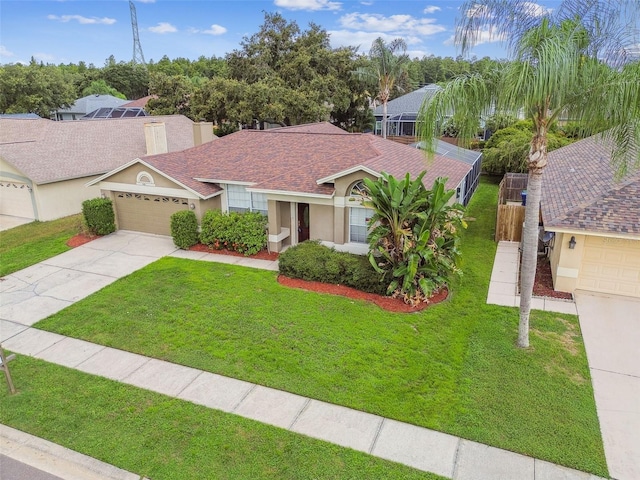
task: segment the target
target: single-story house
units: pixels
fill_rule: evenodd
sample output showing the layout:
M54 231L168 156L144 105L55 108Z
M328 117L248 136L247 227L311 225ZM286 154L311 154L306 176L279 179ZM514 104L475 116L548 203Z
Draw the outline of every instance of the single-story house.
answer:
M281 251L283 247L309 239L317 239L337 248L361 253L366 252L367 221L372 211L362 205L361 189L363 178L378 179L383 171L400 178L408 172L414 177L423 170L428 170L423 182L429 189L436 177L448 177L447 188L457 189L471 168L467 163L437 154L430 162L421 150L368 134L350 134L328 123L319 123L267 130L244 130L222 137L215 142L177 152L138 158L92 181L89 185L99 185L102 194L113 199L118 228L170 235L170 215L178 210L192 209L200 220L207 209L218 209L225 211L258 211L268 216L269 245L272 251Z
M86 188L86 183L134 158L142 158L146 155L183 150L213 139L211 124L195 124L189 119L180 115L167 116L128 118L108 120L90 120L79 122L56 122L45 119L0 119L0 214L44 221L58 218L80 212L82 200L100 196L99 187Z
M101 94L92 94L76 100L70 107L59 109L52 113L51 120L78 120L89 113L101 108L110 108L119 107L130 102L131 100L121 99L111 95Z
M611 146L594 136L556 150L548 154L548 165L543 174L541 211L544 229L555 234L550 243L549 254L555 290L573 293L576 289L635 297L640 297L640 172L636 171L617 181L611 163Z
M425 100L430 99L441 87L435 84L429 84L387 102L387 136L400 136L417 137L416 121L421 107ZM374 134L378 135L382 135L382 128L383 106L379 105L374 110L376 122Z

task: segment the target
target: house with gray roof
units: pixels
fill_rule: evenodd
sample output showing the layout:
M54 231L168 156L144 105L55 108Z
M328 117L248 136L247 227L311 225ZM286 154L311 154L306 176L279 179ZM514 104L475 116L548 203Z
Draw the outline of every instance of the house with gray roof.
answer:
M441 87L435 84L429 84L392 100L387 103L387 136L400 136L417 137L416 123L419 111L424 101L430 99ZM380 105L375 108L374 113L376 119L375 134L382 135L382 126L383 106Z
M86 188L85 183L133 159L159 153L181 151L203 142L213 139L212 124L194 124L189 118L179 115L93 120L78 122L56 122L45 119L0 119L0 214L42 221L54 219L80 212L82 201L99 196L101 191L96 187Z
M70 107L59 109L52 113L51 120L78 120L82 117L100 108L112 108L119 107L130 102L129 100L118 98L114 96L103 94L93 94L76 100Z
M360 253L367 252L367 222L373 212L364 206L361 191L363 178L379 179L382 171L401 178L408 173L414 178L425 169L424 185L429 189L437 177L447 177L447 188L457 190L471 168L469 163L438 154L431 161L418 149L369 134L348 133L328 123L319 123L263 130L242 130L220 138L214 142L182 151L138 158L90 182L100 187L101 193L113 200L118 228L166 235L170 233L170 215L179 210L192 209L200 221L207 210L216 209L224 211L256 211L268 216L269 244L273 252L309 239L319 240L335 248Z
M543 174L541 213L545 231L555 233L550 243L549 254L555 290L573 293L576 289L636 297L640 297L640 171L635 171L620 179L616 179L611 163L611 145L594 136L561 148L548 154L548 164Z

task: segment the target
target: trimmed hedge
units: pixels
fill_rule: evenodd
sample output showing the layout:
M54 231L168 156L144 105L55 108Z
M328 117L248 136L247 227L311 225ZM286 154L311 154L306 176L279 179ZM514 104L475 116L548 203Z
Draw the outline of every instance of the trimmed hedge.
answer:
M226 249L242 253L246 255L251 255L259 252L266 246L267 240L266 228L268 219L262 214L256 212L236 213L238 212L223 213L219 210L209 210L203 215L200 237L200 242L212 248L219 249Z
M106 235L112 233L116 230L115 223L115 216L111 199L97 197L96 198L83 201L82 206L82 213L87 227L92 234L97 235Z
M333 284L345 285L366 292L386 295L386 285L380 281L382 276L374 270L367 257L345 252L339 252L332 248L327 247L316 241L305 241L282 252L279 256L279 272L287 277Z
M174 244L178 247L185 250L198 243L199 238L198 231L198 225L197 218L194 211L188 210L181 210L171 215L171 236L172 234Z

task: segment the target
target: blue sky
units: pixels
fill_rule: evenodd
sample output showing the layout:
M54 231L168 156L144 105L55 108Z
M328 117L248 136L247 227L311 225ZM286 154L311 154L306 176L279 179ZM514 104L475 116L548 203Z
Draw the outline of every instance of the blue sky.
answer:
M359 46L361 52L366 53L374 39L379 36L389 40L399 37L405 38L411 57L434 54L440 56L454 56L458 53L451 40L461 0L359 0L136 0L139 35L145 59L158 61L163 55L195 59L201 56L222 56L239 47L242 38L256 32L263 21L263 11L280 13L289 21L295 20L301 28L306 28L309 22L315 22L330 33L332 46ZM76 63L82 60L100 67L112 53L119 62L132 60L133 46L129 4L124 0L61 0L57 1L1 0L0 5L0 63L28 62L32 56L46 63ZM485 42L477 46L473 53L479 57L505 58L506 54L497 41L487 38ZM530 4L535 9L554 8L555 0Z

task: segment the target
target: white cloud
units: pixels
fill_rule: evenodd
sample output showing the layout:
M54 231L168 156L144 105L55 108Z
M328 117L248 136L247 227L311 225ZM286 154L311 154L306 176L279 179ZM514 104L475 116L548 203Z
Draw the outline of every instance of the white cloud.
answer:
M0 56L5 57L13 57L14 55L14 53L8 50L4 45L0 45Z
M216 24L212 24L210 28L208 30L204 30L202 33L213 35L221 35L227 32L227 29L224 27Z
M149 31L159 34L174 33L178 31L176 27L167 22L160 22L157 26L153 27L149 27Z
M369 6L373 5L374 2L372 1L362 1L360 2L362 5Z
M538 17L551 13L552 9L549 9L540 5L536 3L530 2L525 2L523 5L524 10L529 16Z
M415 18L409 15L393 15L386 17L380 14L369 14L351 13L340 17L340 24L346 28L355 30L387 32L396 32L396 36L400 36L405 37L413 35L431 35L442 32L446 30L445 26L436 24L434 19L422 18Z
M59 21L65 23L72 21L76 21L81 24L98 24L111 25L116 23L116 19L105 17L101 18L95 17L86 17L79 15L64 15L60 16L54 15L49 15L46 17L50 20L54 20Z
M488 29L481 29L474 44L476 46L483 44L490 43L502 42L506 40L506 35L500 35ZM443 44L449 46L455 45L455 36L451 35Z
M43 53L34 53L33 56L37 61L41 61L47 63L55 62L53 61L57 59L54 55Z
M335 2L327 0L274 0L274 4L279 7L291 10L304 10L308 11L331 10L341 10L342 2Z
M423 11L424 14L431 14L442 10L440 7L436 6L431 6L432 5L425 7L425 9Z
M399 35L391 33L342 30L333 30L328 32L330 39L331 46L335 48L351 46L358 46L360 53L368 53L373 41L379 37L388 43L399 37ZM408 45L415 45L423 43L421 38L414 36L404 36L403 38Z
M154 3L157 1L155 0L136 0L140 3Z

